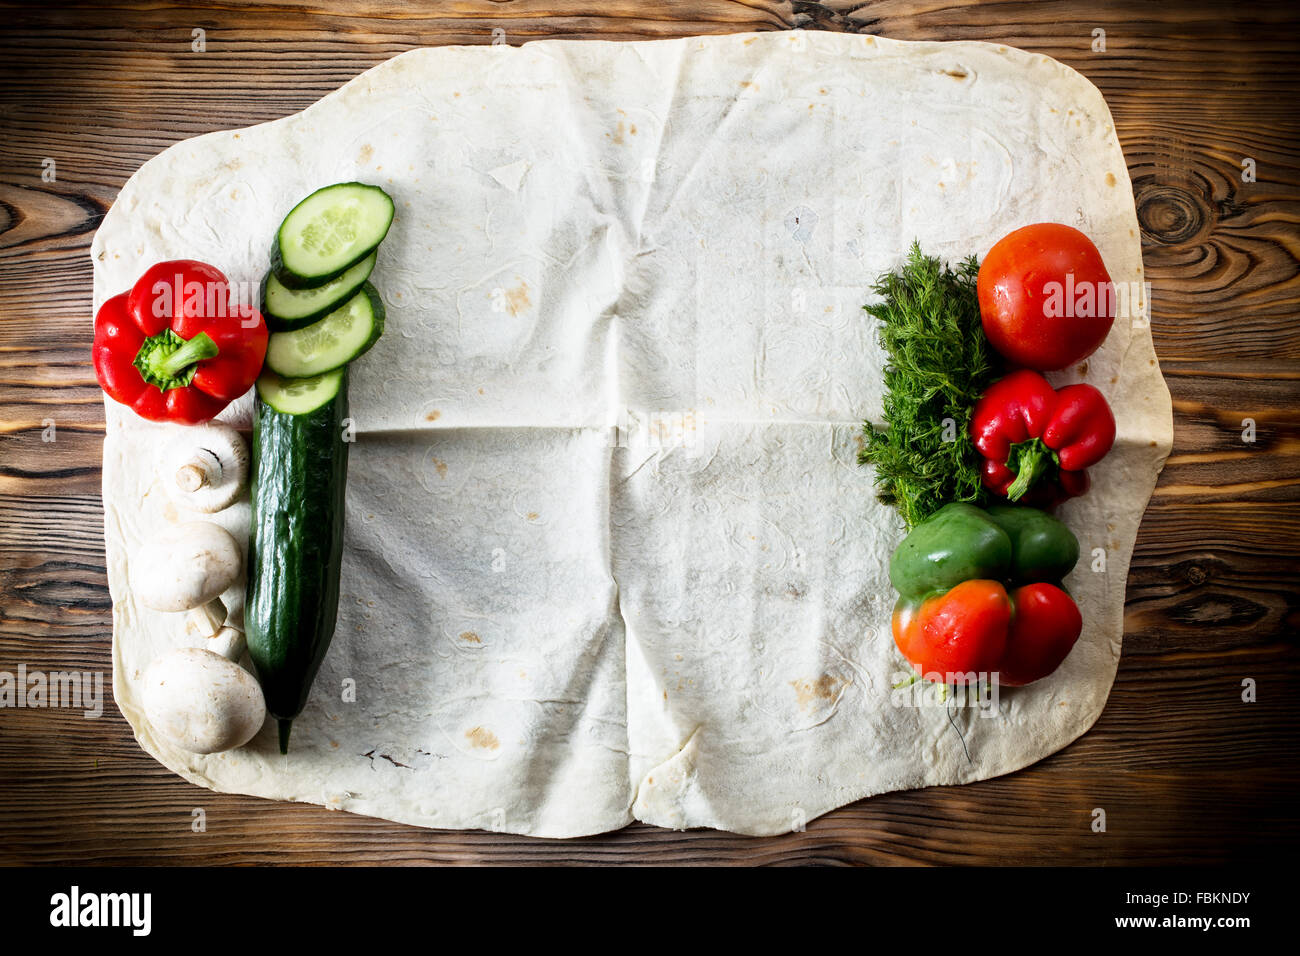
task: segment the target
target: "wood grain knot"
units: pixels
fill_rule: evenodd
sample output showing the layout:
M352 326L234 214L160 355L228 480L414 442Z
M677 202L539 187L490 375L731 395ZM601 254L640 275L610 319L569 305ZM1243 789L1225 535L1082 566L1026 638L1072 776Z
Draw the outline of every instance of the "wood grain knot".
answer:
M865 4L855 4L848 12L841 12L832 5L811 0L793 0L789 15L785 17L787 25L793 28L825 30L831 32L852 32L862 33L875 32L876 26L880 22L879 18L867 18L857 15L859 10Z
M1224 593L1203 593L1173 605L1168 611L1169 619L1187 627L1198 628L1211 626L1222 629L1233 628L1250 628L1268 615L1268 607L1240 595Z
M1144 238L1156 243L1170 245L1186 243L1196 239L1210 228L1214 215L1201 196L1179 185L1156 181L1154 177L1146 177L1135 184L1136 211Z
M56 240L82 241L88 246L89 238L102 221L108 205L93 196L69 191L54 191L63 188L53 185L47 188L24 187L0 182L0 249L9 249L28 244L34 246Z
M1200 585L1205 583L1208 579L1209 575L1206 569L1198 565L1190 565L1186 572L1186 578L1192 585Z

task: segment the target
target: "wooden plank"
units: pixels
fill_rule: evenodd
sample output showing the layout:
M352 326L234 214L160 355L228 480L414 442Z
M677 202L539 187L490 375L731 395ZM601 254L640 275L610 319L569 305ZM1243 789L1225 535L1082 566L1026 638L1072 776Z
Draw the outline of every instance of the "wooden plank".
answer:
M1016 864L1204 863L1252 859L1296 842L1291 781L1237 770L1199 772L1112 771L1071 778L1054 769L1052 758L1013 776L963 786L887 794L847 807L807 824L804 831L763 839L706 831L673 832L637 824L611 834L560 842L484 832L427 831L311 806L252 800L196 788L165 772L144 776L90 756L63 762L60 775L21 774L10 800L16 808L0 818L0 863L149 865L164 862L186 865L358 865L417 863L591 863L722 864L863 863L881 865L989 862ZM1106 832L1094 833L1090 826L1097 808L1106 810ZM203 811L206 830L196 834L191 828L196 808Z

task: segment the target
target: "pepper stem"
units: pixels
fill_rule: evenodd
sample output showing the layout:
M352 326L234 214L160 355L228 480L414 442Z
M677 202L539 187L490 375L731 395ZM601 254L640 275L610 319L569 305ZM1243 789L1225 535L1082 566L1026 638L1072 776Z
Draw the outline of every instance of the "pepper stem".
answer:
M189 366L203 360L214 357L218 354L219 350L215 342L204 332L199 332L173 352L165 353L161 350L154 351L149 357L148 362L151 370L158 378L169 379L176 377Z
M1054 452L1044 444L1040 438L1036 437L1027 441L1012 445L1006 467L1017 473L1016 477L1006 489L1007 498L1012 501L1017 501L1030 490L1040 477L1050 468L1059 464L1059 460Z

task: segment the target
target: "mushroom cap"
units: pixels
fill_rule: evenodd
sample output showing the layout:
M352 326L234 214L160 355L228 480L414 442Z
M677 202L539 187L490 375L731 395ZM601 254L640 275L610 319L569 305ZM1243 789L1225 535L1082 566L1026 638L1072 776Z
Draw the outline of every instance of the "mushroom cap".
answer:
M232 535L219 525L201 521L185 523L167 530L141 548L132 564L130 577L133 593L146 606L157 610L178 612L201 606L225 591L238 579L242 564L239 546Z
M166 653L151 663L144 676L142 699L145 716L156 733L173 746L196 754L210 754L243 746L259 731L265 721L266 711L263 693L257 680L244 668L208 650L199 648L181 648Z

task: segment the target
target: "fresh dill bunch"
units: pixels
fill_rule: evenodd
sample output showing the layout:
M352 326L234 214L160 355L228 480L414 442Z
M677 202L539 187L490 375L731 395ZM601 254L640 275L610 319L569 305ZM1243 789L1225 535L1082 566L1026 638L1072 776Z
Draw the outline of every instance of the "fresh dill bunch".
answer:
M973 405L1000 371L1000 362L983 333L977 296L978 261L971 255L954 271L934 257L924 256L915 240L900 271L882 275L871 288L884 302L863 308L880 322L879 340L887 355L883 415L887 428L877 431L869 421L864 424L865 442L858 461L874 465L878 499L898 509L909 530L948 502L961 501L982 505L988 498L981 482L980 457L969 435Z

